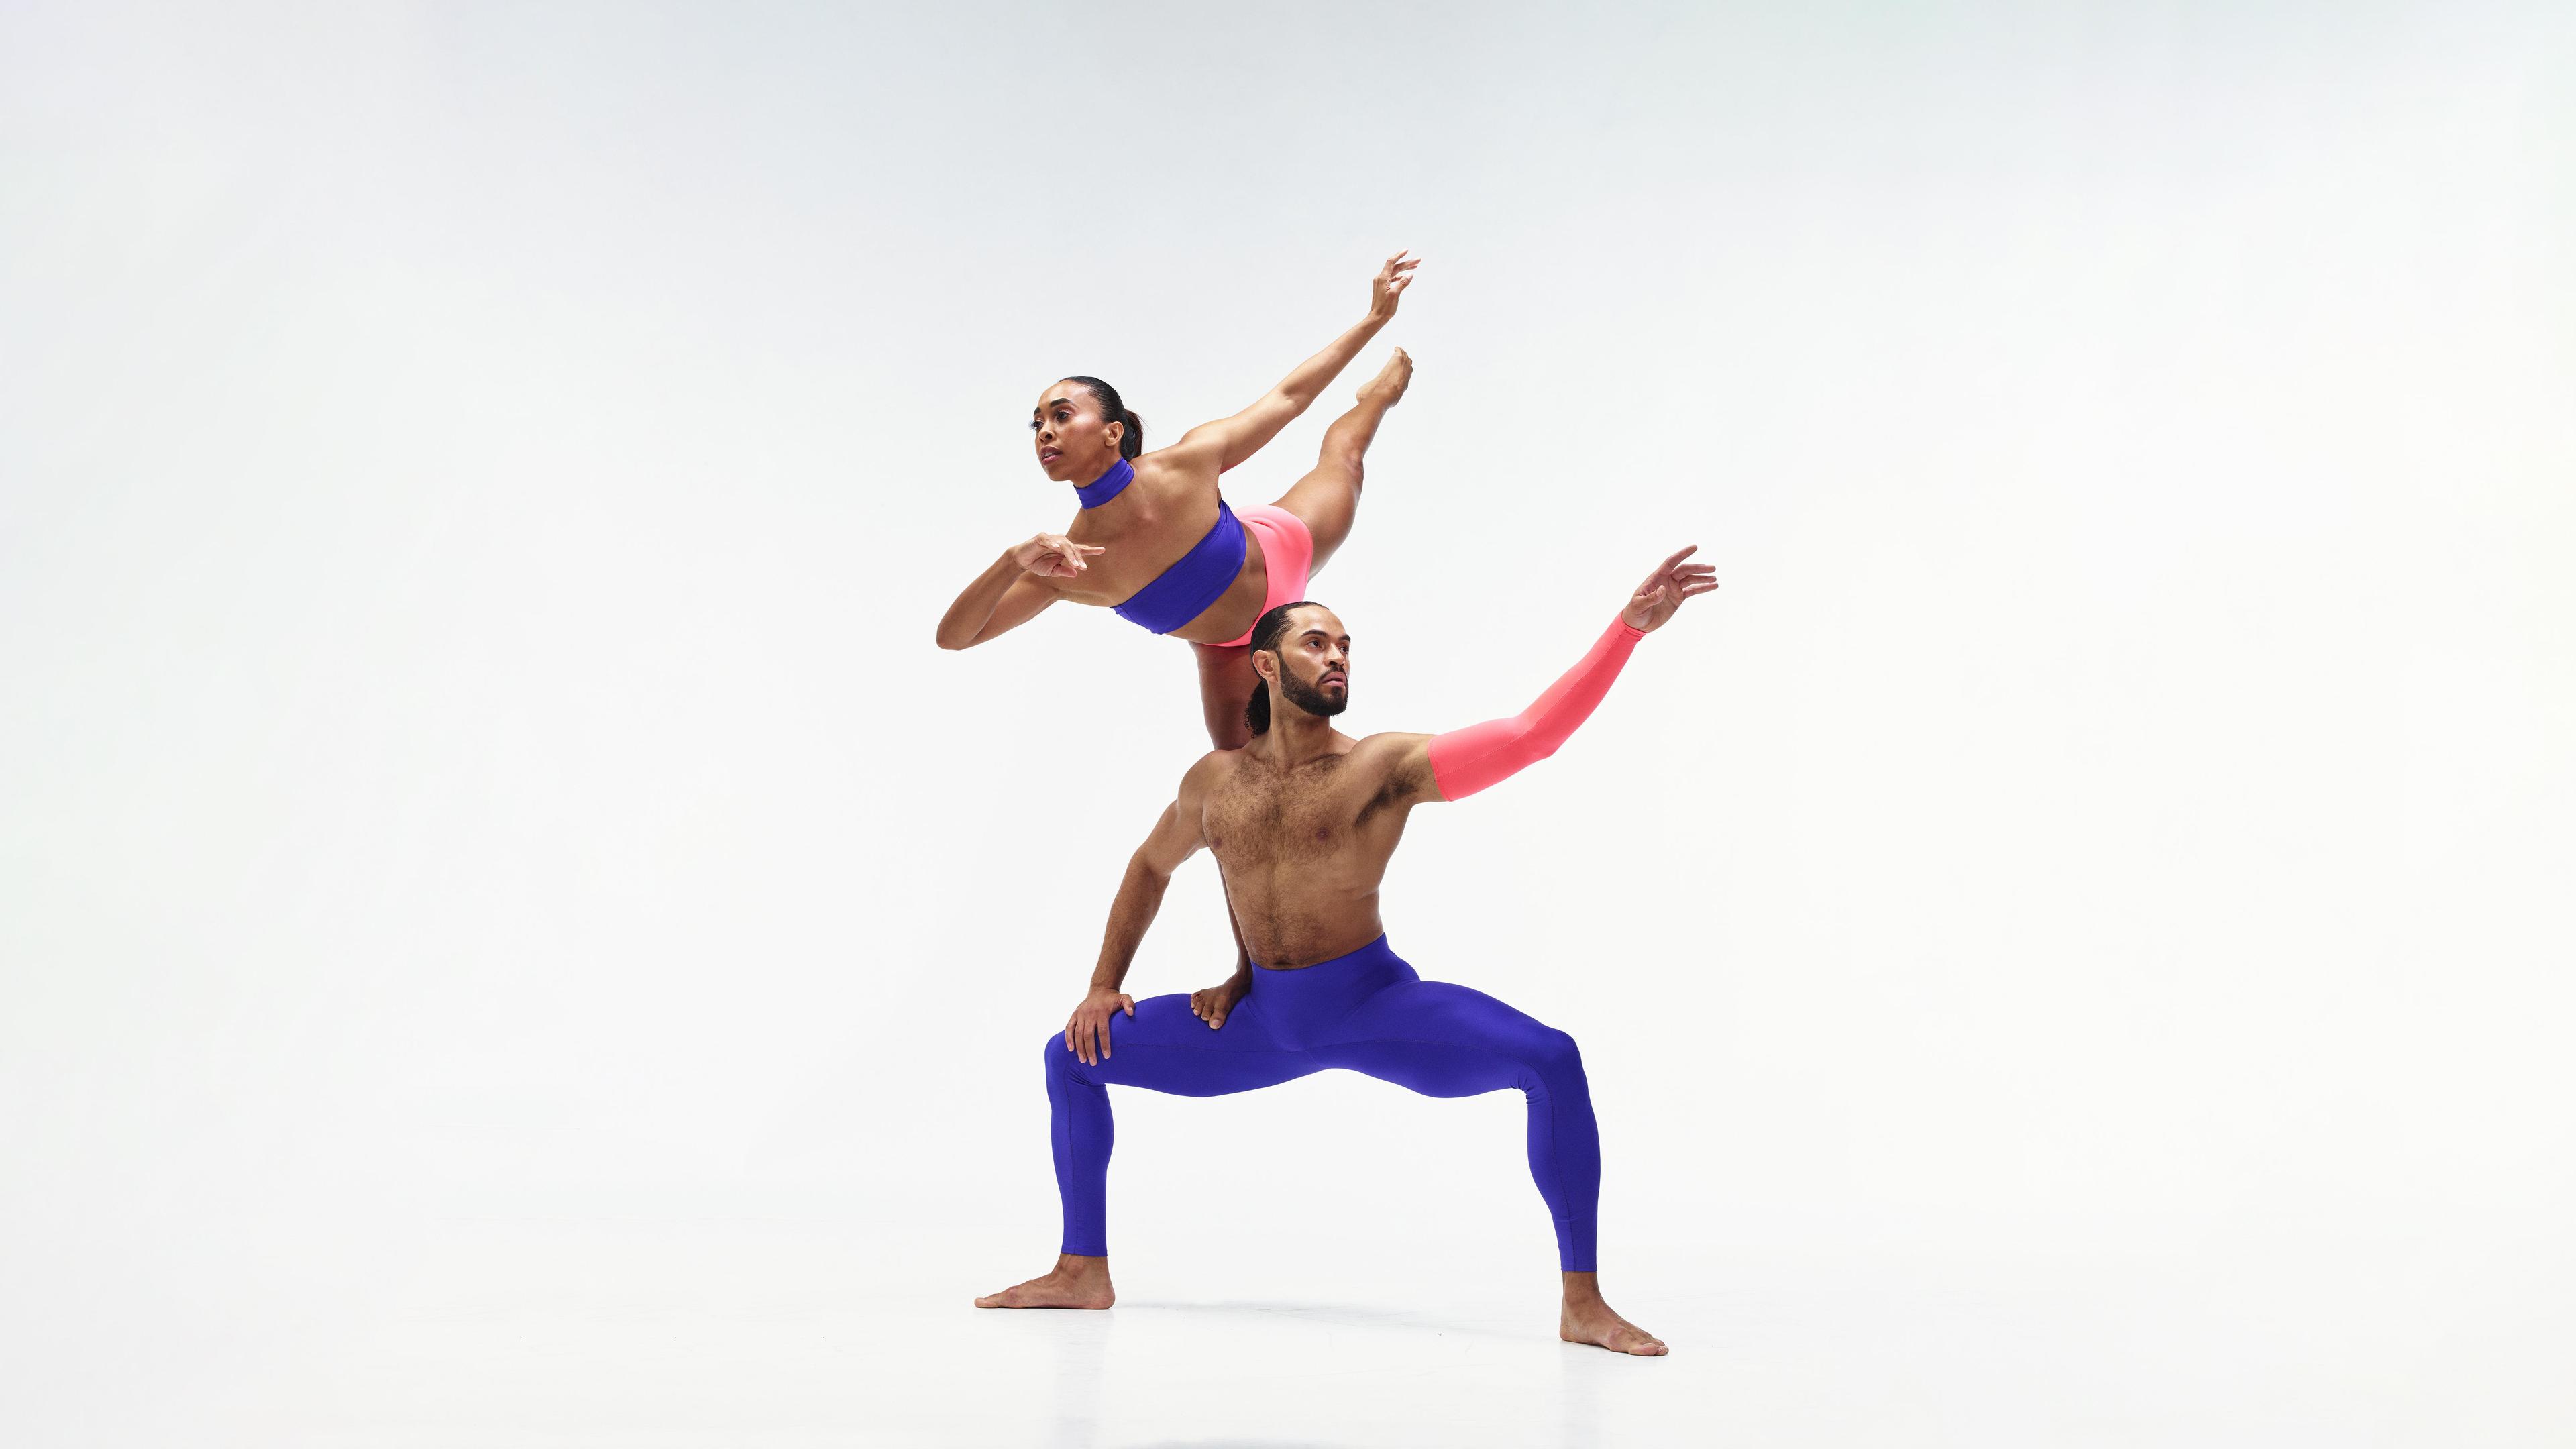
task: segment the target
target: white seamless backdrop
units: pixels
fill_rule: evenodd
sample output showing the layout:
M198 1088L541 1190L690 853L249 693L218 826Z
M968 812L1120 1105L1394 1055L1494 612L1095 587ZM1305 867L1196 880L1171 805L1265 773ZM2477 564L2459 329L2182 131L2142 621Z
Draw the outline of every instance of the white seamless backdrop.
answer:
M2052 1443L2537 1445L2576 1437L2569 880L2576 877L2575 24L2547 4L1533 6L54 5L0 17L0 1393L13 1443ZM1158 438L1241 405L1358 314L1376 260L1401 245L1428 257L1399 318L1316 410L1227 480L1237 500L1275 497L1390 344L1420 369L1378 441L1354 538L1313 585L1358 635L1352 729L1443 729L1516 709L1575 655L1653 559L1697 541L1725 584L1644 645L1603 709L1558 757L1471 803L1419 811L1385 889L1392 942L1427 974L1497 993L1582 1040L1605 1134L1604 1267L1614 1301L1677 1345L1662 1365L1596 1364L1550 1344L1548 1224L1522 1167L1517 1097L1435 1103L1339 1074L1221 1103L1122 1093L1111 1213L1126 1307L1104 1319L969 1314L965 1299L1045 1267L1056 1224L1037 1052L1078 996L1122 865L1202 743L1186 649L1070 607L965 655L931 646L946 600L1002 546L1069 515L1027 456L1024 410L1067 371L1115 380ZM1139 995L1212 984L1228 963L1212 867L1179 878L1130 980Z

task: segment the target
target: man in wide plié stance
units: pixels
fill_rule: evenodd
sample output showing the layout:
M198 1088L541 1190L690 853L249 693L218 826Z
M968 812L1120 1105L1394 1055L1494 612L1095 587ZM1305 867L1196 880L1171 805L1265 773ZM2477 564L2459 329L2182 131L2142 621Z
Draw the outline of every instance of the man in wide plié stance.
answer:
M1379 883L1415 804L1463 799L1553 752L1600 700L1639 640L1668 621L1687 598L1717 588L1709 565L1686 563L1688 547L1654 570L1583 659L1520 715L1439 735L1384 733L1353 740L1330 724L1348 703L1351 639L1332 610L1311 602L1285 603L1260 617L1250 643L1261 687L1250 703L1251 743L1202 757L1131 862L1114 903L1089 994L1047 1048L1046 1077L1064 1229L1059 1262L1049 1274L976 1301L980 1307L1108 1308L1114 1300L1105 1244L1106 1173L1113 1138L1109 1084L1202 1097L1242 1092L1340 1066L1443 1098L1518 1087L1527 1097L1529 1166L1555 1222L1563 1281L1560 1337L1635 1355L1663 1355L1667 1346L1613 1312L1599 1293L1594 1251L1600 1148L1581 1059L1572 1038L1477 990L1423 979L1388 947L1378 913ZM1219 988L1136 1001L1118 990L1174 869L1204 844L1215 856L1252 964Z

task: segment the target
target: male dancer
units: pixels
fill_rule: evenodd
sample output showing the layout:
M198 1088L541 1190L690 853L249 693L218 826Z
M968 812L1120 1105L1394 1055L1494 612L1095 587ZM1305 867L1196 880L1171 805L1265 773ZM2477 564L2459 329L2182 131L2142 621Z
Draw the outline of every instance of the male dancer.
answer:
M1424 981L1387 946L1376 906L1380 882L1414 804L1463 798L1550 754L1600 701L1637 641L1669 620L1687 598L1717 588L1710 565L1684 563L1696 546L1675 553L1649 576L1586 656L1521 715L1439 735L1385 733L1354 740L1330 726L1349 699L1350 638L1332 610L1303 600L1266 611L1251 636L1251 660L1263 684L1248 708L1252 742L1201 758L1129 866L1113 906L1089 994L1045 1053L1053 1151L1065 1225L1058 1264L1049 1274L976 1301L980 1308L1108 1308L1114 1300L1105 1247L1106 1170L1113 1140L1108 1084L1203 1097L1245 1091L1341 1066L1435 1096L1465 1096L1517 1086L1527 1095L1530 1169L1555 1221L1563 1280L1560 1337L1634 1355L1663 1355L1667 1346L1612 1311L1599 1292L1594 1251L1600 1153L1585 1075L1574 1040L1493 998L1461 986ZM1118 990L1174 870L1203 844L1213 852L1253 965L1219 989L1138 1001Z

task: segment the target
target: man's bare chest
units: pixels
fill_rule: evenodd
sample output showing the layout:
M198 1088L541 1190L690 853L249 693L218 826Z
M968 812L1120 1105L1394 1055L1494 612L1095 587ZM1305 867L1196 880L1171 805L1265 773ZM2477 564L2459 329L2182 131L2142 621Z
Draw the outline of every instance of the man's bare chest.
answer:
M1288 776L1247 769L1210 792L1204 806L1203 830L1212 852L1230 868L1317 860L1340 855L1351 848L1369 792L1347 765L1347 757L1337 756L1310 762Z

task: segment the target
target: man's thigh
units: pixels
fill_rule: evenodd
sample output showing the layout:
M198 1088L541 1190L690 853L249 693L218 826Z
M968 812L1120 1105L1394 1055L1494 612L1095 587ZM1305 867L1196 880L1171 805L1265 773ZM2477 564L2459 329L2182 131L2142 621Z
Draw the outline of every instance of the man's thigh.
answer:
M1334 1032L1332 1041L1314 1045L1308 1053L1326 1065L1357 1070L1432 1096L1461 1096L1530 1085L1541 1069L1573 1051L1571 1039L1504 1002L1473 989L1442 982L1410 982L1380 990Z
M1082 1074L1093 1081L1192 1096L1214 1096L1253 1090L1311 1074L1325 1065L1307 1053L1281 1049L1262 1026L1260 1014L1240 1002L1221 1028L1213 1030L1191 1011L1189 994L1179 993L1139 1000L1132 1018L1120 1012L1111 1016L1109 1052Z

